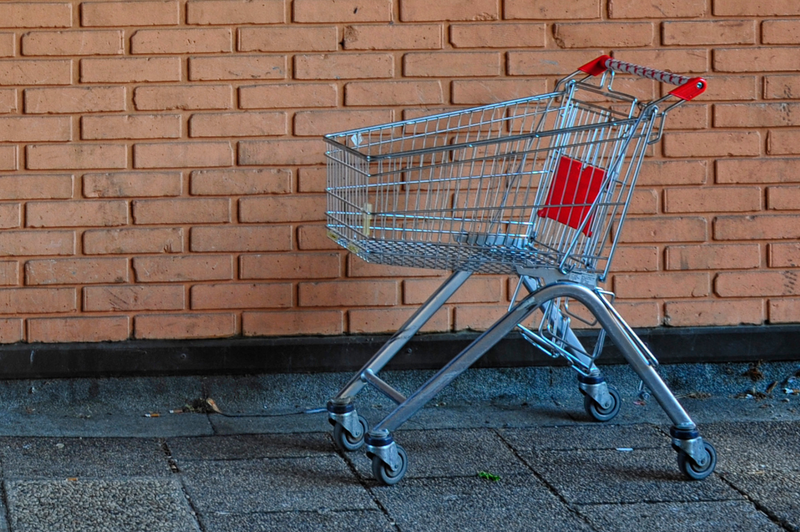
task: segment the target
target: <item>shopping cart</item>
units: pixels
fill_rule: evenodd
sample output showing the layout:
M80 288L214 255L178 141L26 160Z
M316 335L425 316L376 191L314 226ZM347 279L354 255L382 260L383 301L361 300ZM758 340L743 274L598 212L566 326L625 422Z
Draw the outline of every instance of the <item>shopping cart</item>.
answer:
M620 393L605 381L595 363L608 335L641 379L641 392L650 391L672 422L671 435L680 470L691 479L705 479L716 467L716 451L700 437L697 427L656 372L657 360L613 307L613 294L597 287L607 276L646 148L659 141L668 111L706 90L705 81L638 66L601 56L560 81L551 93L427 117L327 135L327 217L329 237L366 261L382 264L443 269L454 272L327 405L335 443L346 452L366 446L375 478L383 484L396 484L406 473L409 458L392 433L513 329L550 356L566 358L577 372L586 411L595 420L608 421L618 413L621 403ZM507 313L407 398L376 375L473 273L517 274L520 278ZM615 72L623 72L678 86L666 96L648 103L612 89ZM399 405L371 430L365 418L357 413L353 399L367 383ZM585 349L570 327L573 319L588 319L568 307L575 300L583 305L602 329L592 350ZM537 308L543 312L538 325L522 325Z

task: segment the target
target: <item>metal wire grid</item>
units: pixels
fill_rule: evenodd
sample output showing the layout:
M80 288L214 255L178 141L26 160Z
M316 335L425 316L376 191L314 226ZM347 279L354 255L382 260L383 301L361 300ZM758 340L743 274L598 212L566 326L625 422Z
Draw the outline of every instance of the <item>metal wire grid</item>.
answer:
M517 267L558 267L564 270L605 274L616 242L611 222L623 219L638 170L652 128L653 116L636 115L635 99L619 97L579 83L569 83L563 91L466 110L326 136L328 151L328 227L336 241L367 260L385 264L494 273L514 273ZM565 157L604 172L604 180L597 199L591 203L555 202L548 195L560 160ZM544 208L559 210L580 209L587 212L580 227L570 227L539 213Z

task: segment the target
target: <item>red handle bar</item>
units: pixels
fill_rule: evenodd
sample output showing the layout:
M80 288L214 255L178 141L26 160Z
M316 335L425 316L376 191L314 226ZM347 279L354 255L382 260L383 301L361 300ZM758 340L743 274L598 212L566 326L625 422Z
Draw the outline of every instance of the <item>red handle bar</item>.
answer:
M617 60L607 55L603 55L579 68L579 70L591 75L596 76L610 69L616 71L628 73L669 84L678 85L676 89L671 90L669 94L687 101L692 99L705 91L707 84L704 78L698 77L692 78Z

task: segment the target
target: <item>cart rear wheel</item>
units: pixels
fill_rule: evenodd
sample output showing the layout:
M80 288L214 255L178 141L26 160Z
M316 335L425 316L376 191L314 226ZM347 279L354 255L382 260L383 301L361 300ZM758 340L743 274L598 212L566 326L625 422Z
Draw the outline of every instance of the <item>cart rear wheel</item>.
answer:
M358 420L361 430L360 435L354 436L348 431L344 427L341 423L335 423L333 431L333 439L338 448L346 452L351 452L359 450L363 446L365 434L368 432L368 422L363 416L359 415Z
M618 390L614 386L608 385L608 391L611 397L612 401L608 407L604 408L588 395L584 395L584 407L588 415L592 417L595 421L605 422L609 421L617 415L621 406L621 397Z
M395 471L392 471L388 464L375 455L372 456L372 471L374 478L384 485L393 485L397 483L403 478L406 473L408 464L408 460L406 452L401 446L397 445L396 447L400 463Z
M702 480L708 477L715 469L717 461L717 456L714 448L709 442L703 441L704 447L708 453L708 459L704 465L700 466L685 452L679 451L677 457L678 466L682 473L693 480Z

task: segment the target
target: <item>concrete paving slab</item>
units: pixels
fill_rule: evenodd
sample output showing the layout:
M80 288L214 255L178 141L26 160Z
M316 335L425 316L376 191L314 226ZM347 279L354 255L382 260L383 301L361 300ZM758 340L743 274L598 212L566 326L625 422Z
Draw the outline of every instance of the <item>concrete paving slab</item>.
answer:
M746 420L738 422L723 422L704 425L702 433L714 446L718 454L718 471L727 472L800 471L800 422L754 422Z
M800 530L800 500L797 495L800 491L800 472L794 471L760 471L751 473L726 473L722 477L737 489L741 491L763 511L788 530L796 531Z
M285 512L271 513L225 514L219 513L203 516L202 521L205 532L283 532L289 530L341 531L348 530L358 530L374 532L394 532L398 530L385 514L379 511L326 511L316 512Z
M2 438L0 442L0 456L2 460L3 474L4 478L46 479L76 477L97 477L95 478L144 476L151 477L165 477L171 474L165 453L159 440L153 439L87 438Z
M576 506L577 511L587 518L597 531L620 532L671 532L678 531L727 532L735 530L745 531L776 532L784 529L770 520L768 516L758 510L752 503L745 501L717 501L713 502L668 503L645 503L618 505L584 505Z
M50 414L0 414L0 436L12 436L91 437L99 434L112 437L166 437L192 435L212 435L214 431L207 415L170 415L166 412L158 417L145 417L144 413L136 414L114 414L88 418Z
M7 481L5 485L11 519L11 529L17 532L59 531L64 532L95 532L101 530L146 530L150 532L199 532L199 527L184 496L179 483L170 479L104 479L80 480L75 481L63 480L29 480Z
M664 449L665 445L669 445L669 440L659 428L652 425L614 425L594 423L563 427L540 427L525 429L500 429L499 434L509 445L519 452L558 450L615 450L619 448L641 449L645 448Z
M731 488L718 477L713 475L701 482L686 481L676 466L675 452L666 444L663 449L654 450L646 449L629 452L615 451L544 451L519 453L525 462L572 504L635 503L643 501L656 502L728 500L742 499L741 495Z
M228 436L171 438L166 442L173 458L179 462L193 460L239 460L269 458L292 458L330 456L335 452L334 442L328 433L304 433L298 434L232 435Z
M496 482L480 479L476 476L469 478L410 479L392 487L372 487L372 491L402 531L450 531L454 530L505 531L521 531L544 530L555 532L589 531L593 530L586 522L567 507L531 474L505 477Z
M284 415L265 417L229 417L213 414L207 416L214 433L220 435L245 434L290 433L317 432L330 430L325 413L307 414L297 414L294 409Z
M341 510L377 510L377 506L347 465L337 454L326 457L244 460L183 461L180 466L181 475L188 493L199 513L206 515L216 512L241 513L258 512Z

